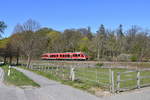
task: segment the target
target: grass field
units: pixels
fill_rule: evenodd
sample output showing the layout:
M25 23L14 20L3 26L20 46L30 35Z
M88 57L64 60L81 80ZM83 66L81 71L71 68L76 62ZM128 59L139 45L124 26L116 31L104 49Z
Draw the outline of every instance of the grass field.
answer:
M64 68L62 73L61 69L63 68L56 69L58 68L54 67L52 69L45 71L46 70L42 70L40 71L39 69L31 70L30 68L30 70L35 72L48 78L54 80L58 81L64 84L65 84L81 89L94 93L100 90L109 90L110 88L110 80L109 71L111 71L107 68L97 68L99 67L91 68L83 68L79 67L75 69L75 76L76 80L74 81L70 81L69 79L69 70ZM123 74L120 75L120 79L123 80L130 79L134 79L132 80L131 80L120 82L120 88L124 88L129 87L127 88L137 87L136 84L137 84L137 80L136 78L137 72L135 71L128 74L127 74L122 73L127 71L129 70L127 69L118 68L114 68L110 70L113 71L114 71L114 77L115 89L117 86L117 73L119 72ZM141 79L141 85L143 84L150 83L150 78L145 78L147 79ZM139 74L141 74L141 76L150 76L150 71L143 71ZM68 77L68 79L62 77L62 76L64 73L64 76ZM43 65L41 68L44 69ZM57 69L59 71L56 73ZM61 77L59 77L60 75Z
M4 80L5 83L9 85L22 86L32 86L39 87L39 85L30 79L21 72L20 72L13 68L11 68L10 76L7 75L9 69L7 65L3 65L5 66L1 66L1 69L2 67L5 73Z

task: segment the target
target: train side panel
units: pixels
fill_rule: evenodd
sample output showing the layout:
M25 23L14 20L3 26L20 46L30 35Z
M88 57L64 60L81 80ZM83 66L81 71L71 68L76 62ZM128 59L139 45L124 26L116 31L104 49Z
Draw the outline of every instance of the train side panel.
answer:
M47 54L43 54L41 58L47 60L87 60L88 58L88 56L83 53L45 53Z

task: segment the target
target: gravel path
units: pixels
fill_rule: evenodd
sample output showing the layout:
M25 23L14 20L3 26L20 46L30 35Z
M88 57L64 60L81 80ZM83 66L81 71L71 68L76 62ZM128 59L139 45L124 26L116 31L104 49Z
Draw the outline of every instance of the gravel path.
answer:
M42 87L37 89L36 89L30 92L32 93L30 94L27 93L29 98L31 95L31 99L32 97L36 97L36 100L102 100L102 99L88 93L71 87L66 85L63 85L58 82L53 81L46 78L42 76L36 74L30 71L25 70L20 68L15 68L18 70L22 72L36 82ZM33 95L31 94L34 93ZM32 98L31 100L33 100Z

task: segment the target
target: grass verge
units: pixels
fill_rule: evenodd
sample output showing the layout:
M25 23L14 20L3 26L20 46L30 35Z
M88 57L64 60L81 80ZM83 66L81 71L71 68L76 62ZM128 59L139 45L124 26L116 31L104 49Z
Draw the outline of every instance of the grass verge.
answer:
M41 86L39 85L32 80L30 79L21 72L20 72L13 68L9 69L12 71L10 71L10 75L9 76L7 75L8 71L9 70L8 65L4 65L0 67L4 70L5 75L4 76L4 82L8 85L23 86L32 86L37 87Z

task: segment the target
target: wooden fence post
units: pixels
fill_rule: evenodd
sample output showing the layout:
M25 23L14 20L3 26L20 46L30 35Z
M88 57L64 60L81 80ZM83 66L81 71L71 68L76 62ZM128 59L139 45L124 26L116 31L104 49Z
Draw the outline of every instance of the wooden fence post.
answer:
M96 81L98 84L98 73L96 68Z
M31 65L31 71L33 69L33 65Z
M70 77L73 82L75 79L75 75L74 68L71 68L70 73Z
M47 70L47 66L45 66L44 70L45 68L45 73Z
M65 69L63 65L62 70L62 74L63 80L65 78L65 74L64 69Z
M118 72L117 75L117 93L119 93L120 89L120 72Z
M111 92L114 93L115 93L115 89L114 78L114 71L109 70L111 71L110 74L111 72L110 78L111 76Z
M11 66L9 64L9 69L7 75L10 76L10 72Z
M137 71L137 88L140 88L140 71Z
M44 66L41 66L41 71L44 71Z
M43 72L45 72L45 65L43 65Z
M111 73L111 69L109 69L109 86L110 84L109 88L110 86L110 90L112 93L112 86L111 75L112 71Z
M39 65L38 68L40 72L41 70L41 69Z
M45 73L47 70L47 64L44 68Z

